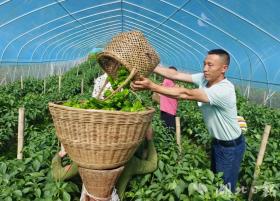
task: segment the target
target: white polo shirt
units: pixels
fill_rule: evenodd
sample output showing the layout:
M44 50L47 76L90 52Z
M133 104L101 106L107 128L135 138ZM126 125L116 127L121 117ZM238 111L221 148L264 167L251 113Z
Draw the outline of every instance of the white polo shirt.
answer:
M241 135L241 130L237 120L237 116L236 97L234 85L229 81L225 79L217 83L210 87L206 86L208 82L204 77L203 72L198 74L193 74L192 77L193 83L199 86L199 88L204 90L209 100L209 103L198 102L199 107L202 112L205 123L208 130L211 135L215 138L221 140L232 140L237 138Z

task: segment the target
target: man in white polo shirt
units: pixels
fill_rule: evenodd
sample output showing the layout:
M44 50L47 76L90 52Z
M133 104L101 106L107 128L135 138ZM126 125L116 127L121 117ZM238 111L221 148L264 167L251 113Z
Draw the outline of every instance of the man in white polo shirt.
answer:
M172 80L178 80L196 84L200 88L190 89L179 87L168 88L163 86L158 85L146 78L141 78L140 81L136 81L131 84L132 89L136 90L147 89L170 97L179 99L196 100L202 112L205 123L209 133L213 136L211 163L211 168L214 173L223 172L224 183L235 193L235 190L241 163L245 150L245 140L238 123L237 118L236 96L234 86L230 81L226 79L225 74L228 69L230 61L230 56L225 50L219 49L210 50L204 61L204 66L203 73L193 74L184 73L165 68L160 65L155 68L154 72Z

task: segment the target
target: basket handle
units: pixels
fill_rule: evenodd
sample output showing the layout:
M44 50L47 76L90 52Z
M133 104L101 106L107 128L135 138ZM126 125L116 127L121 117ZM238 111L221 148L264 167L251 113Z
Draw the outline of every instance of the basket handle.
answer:
M109 79L106 79L98 93L98 94L96 98L99 99L100 99L100 97L102 93L109 81L107 80Z
M117 92L121 90L131 79L135 76L138 71L137 72L136 68L133 68L130 73L129 75L123 83L114 91L107 97L104 99L102 100L104 101L110 98Z

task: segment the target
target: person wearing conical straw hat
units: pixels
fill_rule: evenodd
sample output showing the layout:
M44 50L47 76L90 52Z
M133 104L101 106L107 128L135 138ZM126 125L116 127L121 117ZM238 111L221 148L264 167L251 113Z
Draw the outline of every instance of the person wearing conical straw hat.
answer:
M228 69L230 61L230 55L224 49L215 49L209 51L204 61L203 73L191 74L172 70L159 65L154 70L154 72L170 79L183 81L196 84L199 87L195 89L191 89L180 87L174 87L170 88L159 85L144 77L142 77L138 80L131 83L131 88L135 90L141 90L148 89L154 92L166 95L173 98L191 100L197 101L207 128L209 133L212 137L211 152L211 168L214 173L222 172L224 183L232 192L235 192L237 182L242 159L246 148L245 139L237 120L237 114L236 97L234 85L225 77L225 74Z

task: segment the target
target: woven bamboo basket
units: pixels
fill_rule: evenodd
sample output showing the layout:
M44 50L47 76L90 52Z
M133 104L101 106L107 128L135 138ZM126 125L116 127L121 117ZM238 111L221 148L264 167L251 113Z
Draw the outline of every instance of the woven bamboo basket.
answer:
M106 73L114 77L116 73L117 69L121 64L125 66L130 72L134 76L129 76L134 79L138 79L140 75L146 77L148 76L159 63L160 59L157 53L145 38L143 33L139 31L131 31L129 32L123 32L113 37L111 41L107 44L103 51L97 55L97 60L100 65Z
M86 109L81 109L69 107L54 103L49 103L49 107L55 126L57 136L72 160L74 161L81 167L92 169L112 169L124 165L132 156L143 139L148 127L151 122L154 111L152 108L142 112L127 112Z
M122 172L124 168L124 166L115 169L107 170L96 170L83 168L79 167L79 172L86 189L88 193L98 200L110 200L113 189L114 186L118 178Z

